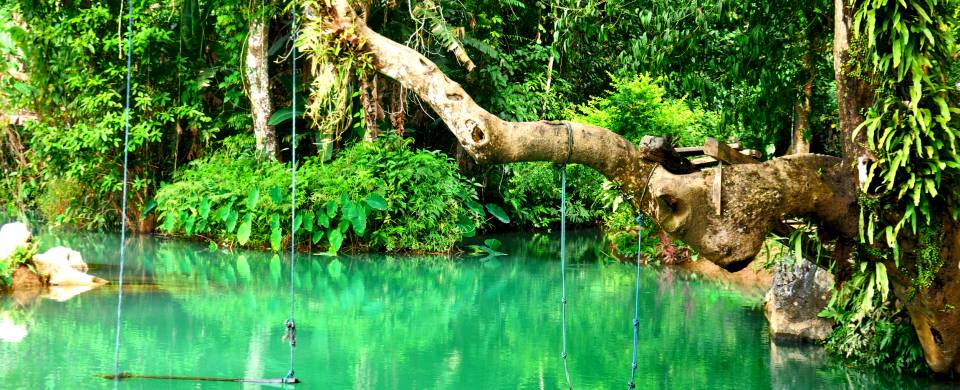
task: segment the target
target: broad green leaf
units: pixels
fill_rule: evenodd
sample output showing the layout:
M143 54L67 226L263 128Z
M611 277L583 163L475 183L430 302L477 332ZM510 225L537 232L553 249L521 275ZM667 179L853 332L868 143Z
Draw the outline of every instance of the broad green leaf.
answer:
M205 196L201 199L198 210L200 218L204 220L208 219L211 210L212 204L211 200Z
M457 224L463 236L467 238L476 236L476 226L474 221L470 218L465 215L460 215Z
M276 214L272 214L270 217L270 221L269 223L272 230L275 230L280 229L280 216Z
M228 233L232 233L236 226L239 217L239 213L235 210L230 210L227 218L225 222L226 224L226 229Z
M336 200L329 200L329 201L325 203L324 207L326 214L327 218L331 220L336 216L337 212L338 205Z
M303 220L303 215L301 214L297 214L294 219L293 225L294 225L293 231L295 232L299 231L300 227L302 226Z
M465 203L470 210L477 214L482 215L484 214L484 206L477 202L472 199L467 199Z
M317 224L322 227L325 228L329 228L330 226L330 217L325 212L321 211L322 212L317 212L315 213L316 219Z
M259 199L260 193L258 188L254 187L248 194L247 198L245 203L248 210L255 210Z
M510 219L504 210L499 206L495 204L489 203L486 204L486 208L490 213L492 215L502 222L505 223L509 223Z
M387 207L387 202L384 197L377 193L370 193L365 200L366 204L370 206L372 209L379 210L385 210Z
M359 236L363 236L366 228L367 216L365 209L358 207L354 207L356 208L354 217L351 219L351 223L355 232Z
M274 186L270 188L269 192L272 202L277 205L283 205L283 193L281 187Z
M322 238L324 234L324 230L320 229L316 229L313 233L311 239L312 244L316 245Z
M329 232L328 237L329 248L328 251L331 254L336 254L340 250L344 237L342 232L338 229L334 229Z
M252 214L249 213L244 216L240 225L238 229L237 236L237 240L240 245L246 245L248 242L251 234L252 228Z
M312 210L306 210L303 214L303 225L304 229L308 232L313 232L314 228L315 215Z
M231 208L229 204L218 209L217 210L214 214L214 218L222 222L226 222L226 221L229 217L231 213Z
M278 225L277 227L272 229L271 232L270 241L271 247L275 252L280 250L280 248L282 241L282 232Z
M152 199L145 203L142 213L141 211L141 218L146 218L150 212L156 208L157 204L158 203L154 200Z
M502 245L501 241L494 239L490 238L492 239L488 239L484 240L485 245L490 248L494 250L499 250L499 249Z

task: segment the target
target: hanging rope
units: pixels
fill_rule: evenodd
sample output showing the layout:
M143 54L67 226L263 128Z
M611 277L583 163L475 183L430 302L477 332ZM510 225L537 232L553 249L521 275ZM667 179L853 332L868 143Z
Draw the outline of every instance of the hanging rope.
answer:
M122 198L121 213L121 233L119 253L120 257L120 264L118 282L117 312L115 330L115 353L114 380L120 380L120 355L123 282L125 259L126 222L128 179L128 150L130 127L131 95L132 40L133 28L133 0L128 0L128 17L127 52L126 79L125 102L124 120L125 122L124 139Z
M573 152L573 132L569 122L563 121L564 125L566 126L568 143L568 152L566 160L560 169L561 173L561 240L560 245L561 273L561 303L562 337L562 349L561 356L563 363L564 372L568 389L573 389L571 378L567 362L567 324L566 317L567 299L565 278L566 258L566 231L565 227L566 219L566 166L569 162Z
M635 311L633 321L633 345L631 369L630 379L628 383L628 389L634 389L636 386L634 381L636 370L638 366L637 359L637 355L639 332L639 301L641 278L641 257L643 225L643 215L639 214L636 219L638 227L638 239L636 263L636 277L635 300ZM642 202L643 198L647 192L650 180L657 166L654 166L649 173L646 183L641 194L640 201Z
M633 320L633 345L631 369L630 380L628 384L628 389L634 389L636 386L634 381L635 377L635 373L638 366L637 361L637 352L639 332L639 298L641 275L641 252L642 242L643 216L641 215L636 218L638 226L638 234L636 278L635 303L635 314Z
M284 338L289 344L289 369L284 379L284 383L294 383L295 379L294 372L295 350L297 341L296 337L295 310L295 285L294 287L296 256L296 228L295 224L296 210L296 179L297 161L296 154L297 142L296 113L297 103L297 56L296 43L298 35L297 2L295 1L291 4L292 21L291 32L292 52L292 98L291 107L292 111L291 164L291 213L290 222L291 226L290 265L289 281L290 285L290 298L289 317L285 322L285 334Z

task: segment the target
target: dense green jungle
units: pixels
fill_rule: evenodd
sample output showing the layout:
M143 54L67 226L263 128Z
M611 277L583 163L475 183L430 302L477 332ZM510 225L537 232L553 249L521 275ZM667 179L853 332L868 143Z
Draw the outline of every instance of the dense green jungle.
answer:
M427 79L397 77L383 37L424 57L419 63L469 94L466 100L506 123L581 124L569 133L605 129L640 147L653 136L665 141L669 150L701 146L713 139L754 153L761 168L794 158L835 158L847 175L834 183L823 168L812 177L790 178L802 184L823 179L851 194L850 214L780 213L774 222L790 217L790 231L765 229L766 267L806 258L837 276L830 301L820 315L836 322L824 348L846 366L943 379L960 372L960 362L936 357L956 350L960 325L958 281L960 192L958 28L957 0L755 0L745 1L707 0L393 1L133 0L132 29L128 33L125 2L93 0L0 0L0 222L24 221L49 234L83 231L117 232L123 222L133 234L188 240L212 253L267 253L257 265L240 255L228 271L210 277L250 278L250 269L267 269L274 279L251 283L275 286L285 247L325 256L373 254L390 265L367 278L393 278L436 296L435 286L392 257L467 254L496 257L507 250L488 235L520 231L550 235L566 228L598 230L593 263L640 262L658 267L713 259L700 255L694 228L668 227L655 210L680 208L653 200L653 171L642 164L632 173L639 185L608 174L573 148L573 136L563 132L564 158L548 154L488 160L459 132L447 108L426 93ZM207 262L189 251L169 256L163 248L145 267L163 268L180 261ZM352 279L311 269L307 262L295 272L340 280L331 289L348 289ZM534 150L555 140L530 136L527 144L495 145L503 150ZM0 259L0 285L7 284L20 261ZM195 311L205 318L236 315L206 304ZM425 303L406 297L403 303L428 316L439 316ZM124 210L124 151L129 152L128 207ZM132 52L130 91L126 91L127 49ZM760 210L793 200L778 198L755 205ZM429 260L428 268L450 273L443 261ZM613 146L595 160L613 161ZM639 214L646 234L637 246ZM939 313L935 320L913 316L920 312ZM296 167L296 191L291 191L291 167ZM243 319L269 315L246 310ZM172 290L167 299L180 300L181 291Z

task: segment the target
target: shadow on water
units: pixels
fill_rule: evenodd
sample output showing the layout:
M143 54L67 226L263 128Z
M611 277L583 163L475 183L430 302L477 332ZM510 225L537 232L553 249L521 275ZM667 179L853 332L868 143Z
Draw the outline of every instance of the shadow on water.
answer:
M550 235L498 235L508 256L483 259L470 256L397 256L373 254L335 257L299 254L295 272L298 335L297 374L307 388L407 389L412 388L540 389L564 387L560 358L558 239ZM156 375L226 377L279 377L287 372L288 347L281 339L289 305L289 261L269 253L250 251L214 251L194 243L139 237L130 240L125 274L122 358L124 371ZM868 387L929 388L938 386L923 380L842 368L816 347L770 347L758 299L666 269L647 269L642 273L638 388L805 388ZM0 297L0 379L14 388L111 388L113 384L93 376L112 370L117 285L112 284L63 302L40 300L25 303ZM632 334L634 267L597 261L599 237L589 232L570 235L567 247L574 264L568 271L570 368L577 388L623 388L628 380ZM38 237L41 248L64 244L81 251L95 274L115 282L117 274L116 235L78 234ZM135 381L119 383L121 388L183 388L183 383ZM204 388L237 387L233 385L204 384Z

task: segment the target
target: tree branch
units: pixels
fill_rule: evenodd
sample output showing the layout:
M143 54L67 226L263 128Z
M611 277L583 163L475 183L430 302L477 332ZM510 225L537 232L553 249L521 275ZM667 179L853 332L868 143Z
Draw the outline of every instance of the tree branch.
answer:
M851 237L856 233L856 217L849 218L857 200L845 181L839 158L819 155L798 155L757 164L729 166L697 172L693 166L678 161L678 154L645 144L640 149L623 137L603 128L571 122L507 122L488 112L474 102L461 86L442 73L435 64L416 51L372 31L355 16L346 0L333 0L332 5L320 10L310 10L313 22L321 23L325 31L351 43L356 50L369 55L376 70L400 83L430 105L447 125L465 151L481 163L503 163L525 161L547 161L557 163L578 163L594 168L610 179L621 184L621 191L628 196L637 210L653 217L665 231L686 242L708 259L728 269L734 269L747 262L758 253L769 231L787 215L811 215L820 219L823 225ZM718 179L722 193L720 206L711 195L711 190ZM670 169L655 169L659 163Z

